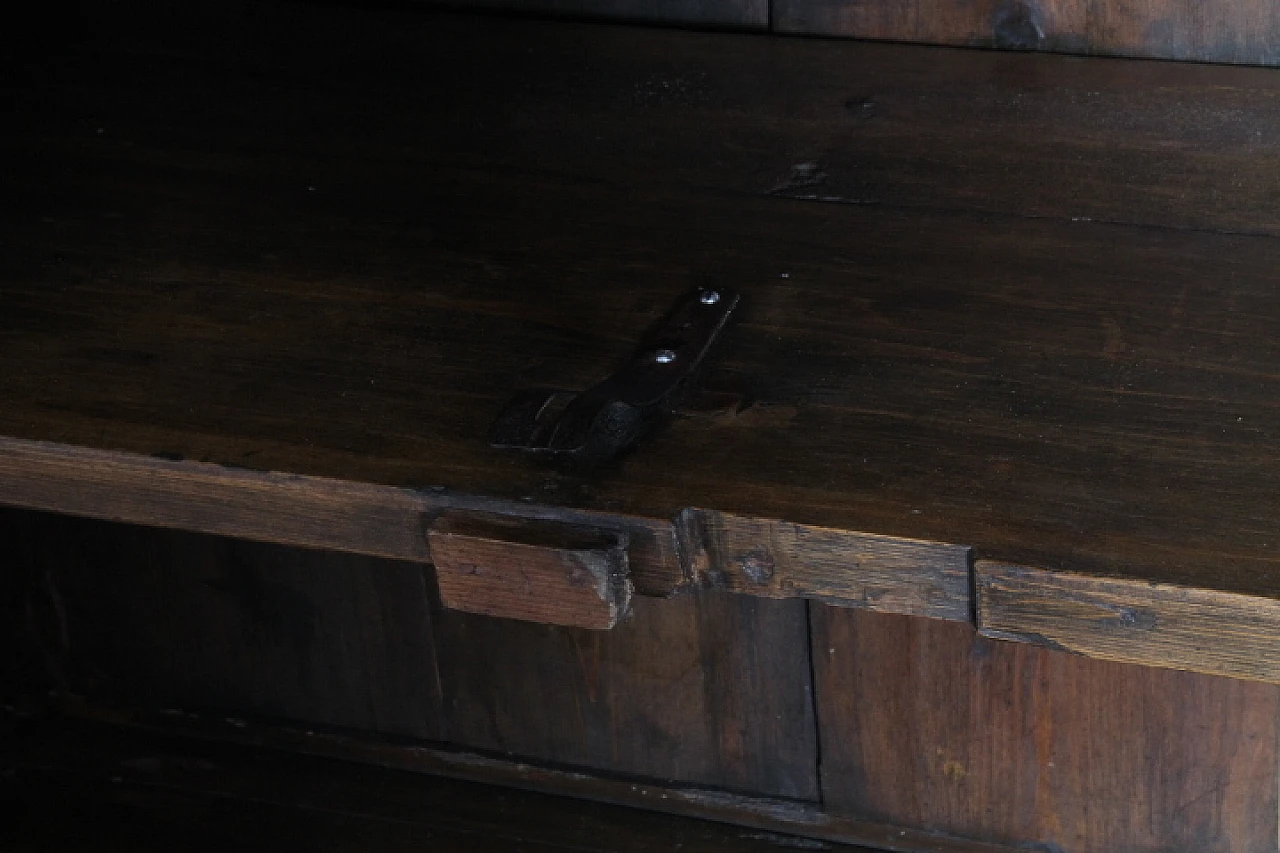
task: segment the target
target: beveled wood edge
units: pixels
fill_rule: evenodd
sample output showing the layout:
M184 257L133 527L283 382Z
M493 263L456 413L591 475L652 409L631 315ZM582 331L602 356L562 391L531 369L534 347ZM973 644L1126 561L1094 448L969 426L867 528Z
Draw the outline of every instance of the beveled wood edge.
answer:
M1280 600L1220 591L1040 569L979 560L975 564L976 623L980 634L991 638L1030 643L1101 659L1280 684Z
M983 636L1047 646L1101 659L1280 683L1280 599L1017 566L974 559L966 547L689 509L668 520L533 505L424 489L384 486L311 476L259 471L0 436L0 505L302 547L429 564L426 528L442 511L463 509L624 529L631 535L630 566L636 594L662 598L695 588L716 588L765 597L798 598L889 613L971 622ZM708 537L707 529L720 533L748 530L758 535L778 583L755 584L737 552ZM920 555L923 565L901 563L903 554ZM846 550L859 556L851 567L840 555Z
M441 746L403 742L364 733L298 727L237 717L223 717L173 709L162 712L137 711L88 702L73 694L54 694L49 701L54 711L67 717L135 729L356 762L379 767L502 786L731 824L741 827L823 841L868 847L888 853L1016 853L1012 847L828 813L816 802L770 798L699 787L675 785L594 773L589 770L548 767Z

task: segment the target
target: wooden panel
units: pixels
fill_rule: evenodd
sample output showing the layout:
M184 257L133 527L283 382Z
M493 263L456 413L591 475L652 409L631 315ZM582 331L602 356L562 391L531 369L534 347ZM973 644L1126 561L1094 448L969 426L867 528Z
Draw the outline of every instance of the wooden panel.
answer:
M879 611L969 622L972 616L969 549L965 547L797 525L775 520L745 518L712 511L689 509L683 512L676 522L682 552L689 562L688 576L697 584L772 598L802 597Z
M0 761L0 846L9 851L122 851L326 851L330 853L396 853L501 851L505 853L663 853L677 849L685 853L785 853L799 849L829 849L829 845L791 835L499 787L226 744L215 744L59 722L25 726ZM863 848L840 848L851 853L871 853Z
M435 585L429 566L315 552L9 510L11 544L32 558L31 573L49 576L35 601L64 625L48 641L58 687L155 709L207 709L231 716L254 715L439 741L616 772L780 796L815 797L817 788L814 725L809 687L807 631L803 601L769 602L719 594L642 601L629 619L610 632L557 628L429 608Z
M529 520L606 527L623 531L629 537L629 563L636 586L643 594L665 596L685 581L670 521L448 494L439 489L417 490L380 486L328 478L254 471L187 460L164 459L35 441L0 437L0 502L112 521L197 531L230 537L403 560L424 561L430 559L424 524L448 509L503 513Z
M667 600L636 599L631 617L609 632L555 627L441 611L434 614L448 741L466 746L565 764L624 771L636 775L772 796L817 798L816 749L809 680L806 621L803 601L778 602L705 591Z
M627 535L597 528L513 519L487 514L448 512L433 520L427 531L439 597L444 607L470 613L556 625L602 630L614 627L629 611L632 588L627 575Z
M977 625L984 636L1041 644L1097 658L1142 663L1280 683L1280 602L1270 598L1236 596L1225 593L1063 573L984 562L976 563Z
M1227 0L1211 3L1190 0L980 0L773 0L773 24L778 31L954 45L1050 50L1063 52L1270 65L1280 64L1280 7L1269 0Z
M586 772L580 768L553 767L450 748L382 741L343 733L309 731L194 714L157 714L87 703L72 697L60 696L52 704L57 712L81 721L105 722L115 726L295 753L474 782L482 782L592 801L704 819L759 831L826 840L841 845L865 845L879 851L910 851L914 853L1013 853L1009 846L976 842L937 832L856 819L827 812L816 802L755 796L681 784L654 783L622 775Z
M19 567L42 579L33 605L56 615L61 628L45 641L60 687L157 708L207 708L233 715L251 714L439 740L440 702L424 577L419 565L291 549L195 535L8 511L6 553L16 544L29 563Z
M452 0L450 6L499 9L519 12L619 19L629 21L643 21L752 29L766 29L769 24L769 0Z
M1277 394L1277 194L1280 79L1271 72L667 32L308 7L306 28L288 6L255 5L252 16L214 6L131 15L114 7L53 57L28 58L9 90L24 108L0 146L14 167L3 172L0 344L0 435L268 471L311 476L430 494L467 494L667 520L686 506L837 529L972 545L984 559L1276 597L1274 404ZM723 279L744 293L743 313L706 385L733 405L689 414L607 470L563 473L488 448L480 438L514 391L535 386L583 388L600 379L678 292ZM113 496L92 473L56 464L56 488L33 474L0 478L0 501L81 505L77 483L87 477L103 514ZM379 503L345 523L354 541L385 521ZM147 494L162 459L111 482ZM224 523L210 506L157 523Z
M832 810L878 820L930 827L970 837L1079 853L1180 851L1260 853L1277 848L1277 717L1280 687L1093 660L1037 647L980 638L966 625L816 606L812 605L816 686L822 745L824 803Z

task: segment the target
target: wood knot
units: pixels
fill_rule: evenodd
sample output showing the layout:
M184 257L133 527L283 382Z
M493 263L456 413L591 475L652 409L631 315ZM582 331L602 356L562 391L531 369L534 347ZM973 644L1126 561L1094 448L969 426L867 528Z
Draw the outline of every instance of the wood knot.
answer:
M743 554L736 558L742 574L755 584L764 584L773 577L775 565L773 557L766 551L762 549L756 549Z

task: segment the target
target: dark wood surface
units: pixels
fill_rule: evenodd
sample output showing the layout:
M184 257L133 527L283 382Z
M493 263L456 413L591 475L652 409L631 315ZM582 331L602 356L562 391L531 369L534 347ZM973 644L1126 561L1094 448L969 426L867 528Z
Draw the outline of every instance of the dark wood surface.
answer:
M435 740L443 740L440 690L425 581L420 565L308 551L172 531L152 530L8 509L0 514L0 540L5 554L19 557L5 566L6 574L29 578L19 611L29 613L48 686L160 710L214 709L231 718L256 715Z
M3 90L16 109L5 152L0 350L2 435L340 480L377 489L412 487L669 519L685 506L971 546L980 558L1266 596L1276 595L1275 286L1277 76L1261 71L427 16L405 11L218 5L215 10L111 15L78 29L51 54L19 55ZM512 392L538 384L583 389L609 371L663 307L691 285L724 280L744 292L744 306L701 405L610 469L571 475L488 449L481 436ZM0 501L57 509L97 474L65 465L56 484L14 463L0 482ZM129 469L114 499L122 506L177 470L163 458ZM198 527L225 508L196 506L164 522ZM354 540L376 538L357 516L347 522ZM414 543L418 528L386 535Z
M713 591L663 601L644 598L612 632L568 629L446 611L439 606L430 569L417 564L279 547L179 532L151 530L28 512L1 511L3 553L20 556L10 574L29 578L16 612L30 613L48 686L130 706L179 713L197 710L239 720L253 714L293 723L451 743L528 759L769 796L817 799L816 740L809 681L807 626L803 602L755 600Z
M442 5L457 8L487 8L530 14L615 19L625 21L645 21L690 26L710 26L736 29L761 30L769 26L770 0L449 0Z
M1189 0L949 0L771 0L772 22L777 31L957 45L1219 62L1271 65L1280 64L1280 7L1268 0L1223 0L1206 4Z
M14 851L172 851L498 851L624 853L651 851L741 851L745 853L801 849L864 849L772 832L467 782L221 744L200 743L93 727L45 723L20 727L0 752L0 846Z
M765 832L844 844L860 845L893 853L1009 853L1018 848L961 838L934 830L879 823L824 811L818 804L792 800L756 797L687 785L663 785L627 777L546 766L452 749L390 741L342 732L306 731L252 720L230 722L218 716L160 714L103 706L61 693L49 703L58 725L104 724L128 730L327 758L363 765L497 785L720 822ZM72 739L72 755L93 752L76 748Z
M435 617L447 736L451 742L474 748L746 792L810 800L817 800L817 739L809 675L808 634L804 602L759 600L715 591L665 600L636 598L631 617L609 632L559 628L440 610Z
M815 683L821 732L824 803L828 809L869 819L926 826L974 838L1083 853L1186 851L1258 853L1277 850L1277 717L1280 695L1274 686L1094 660L1026 645L984 639L966 625L812 605Z

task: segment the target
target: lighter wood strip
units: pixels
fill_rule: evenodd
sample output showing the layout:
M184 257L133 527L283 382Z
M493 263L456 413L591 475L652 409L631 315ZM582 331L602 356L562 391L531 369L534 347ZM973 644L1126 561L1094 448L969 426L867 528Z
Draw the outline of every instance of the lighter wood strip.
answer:
M1044 570L983 561L974 564L978 628L983 636L1043 645L1101 659L1280 683L1280 601L1265 597Z
M841 606L964 622L971 621L969 547L796 524L780 520L751 518L707 510L689 509L680 514L676 525L689 575L705 585L762 597L811 599Z

